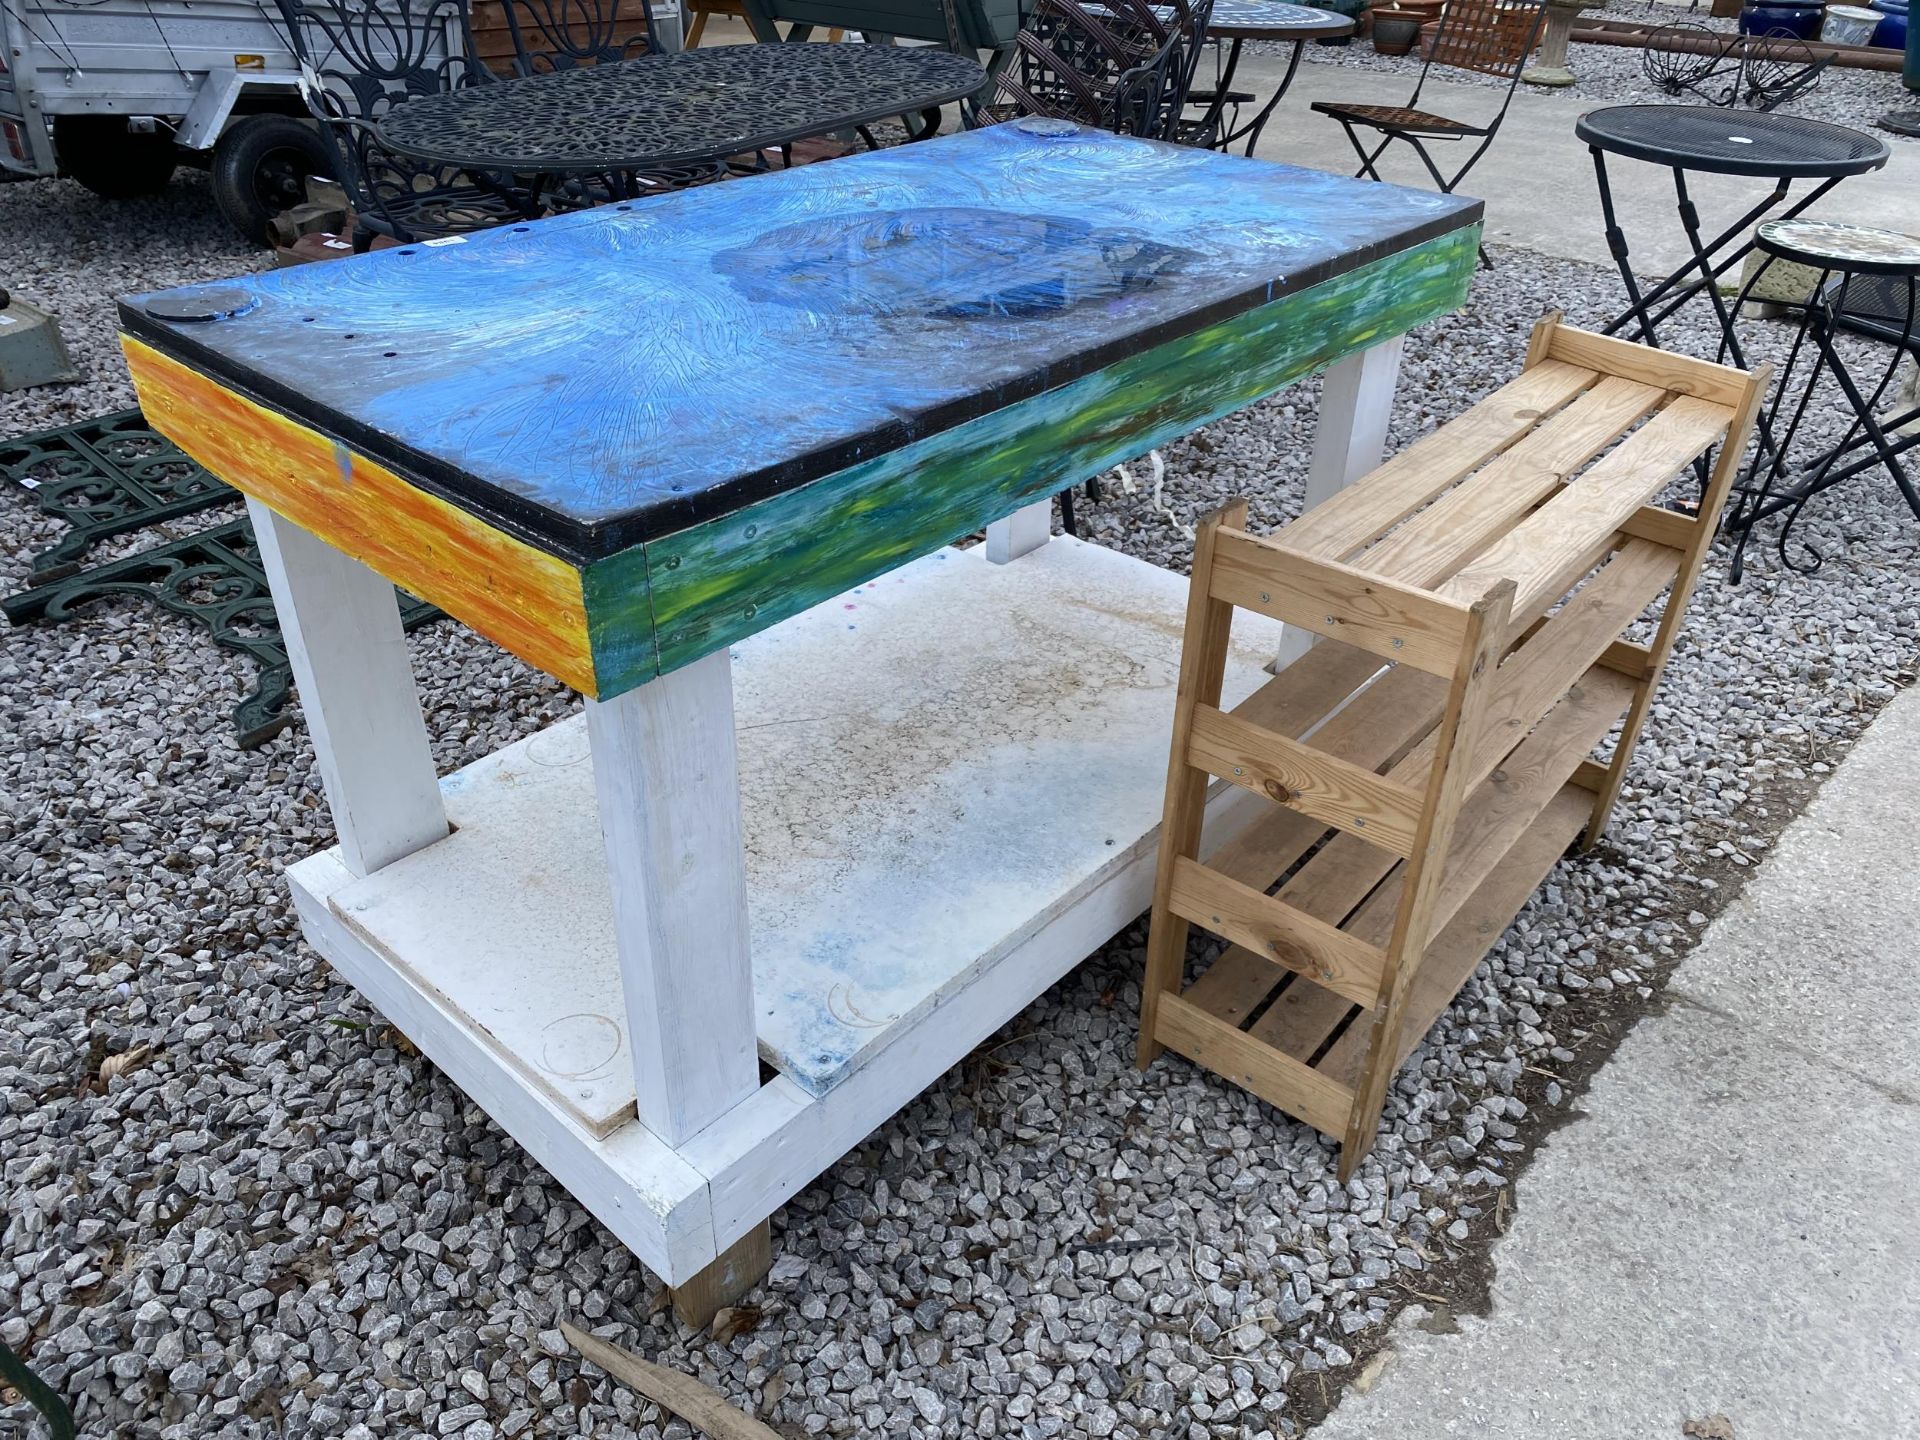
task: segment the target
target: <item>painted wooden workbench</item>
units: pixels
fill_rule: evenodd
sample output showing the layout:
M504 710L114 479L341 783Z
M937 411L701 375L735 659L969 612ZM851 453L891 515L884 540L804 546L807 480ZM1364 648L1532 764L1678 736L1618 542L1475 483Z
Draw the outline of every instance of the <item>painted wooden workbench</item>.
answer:
M1185 588L1178 576L1077 541L1044 545L1049 496L1330 365L1309 491L1343 484L1378 460L1402 335L1463 301L1477 251L1478 203L1033 121L464 238L123 301L124 347L150 421L250 499L341 843L289 871L308 938L684 1297L691 1316L757 1278L772 1210L1145 906ZM588 697L586 714L443 779L435 775L387 580L402 585ZM1229 692L1253 693L1282 637L1248 630L1230 667ZM985 546L948 548L985 526Z

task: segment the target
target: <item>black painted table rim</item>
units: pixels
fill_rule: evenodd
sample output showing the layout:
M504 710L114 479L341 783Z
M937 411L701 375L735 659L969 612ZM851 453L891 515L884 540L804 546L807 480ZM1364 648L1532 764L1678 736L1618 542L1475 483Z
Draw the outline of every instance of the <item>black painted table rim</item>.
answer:
M966 98L986 84L986 72L976 61L932 47L756 44L653 54L613 64L573 68L422 97L390 111L375 128L379 144L396 154L424 162L474 170L555 176L648 170L703 163L879 121ZM661 144L657 127L649 134L636 118L632 144L590 153L558 147L542 154L540 130L512 116L510 95L562 90L568 106L589 108L608 103L608 94L643 77L654 105L674 105L676 88L685 91L686 117L697 124L703 98L698 91L729 71L837 65L844 57L818 58L825 51L861 52L857 65L898 69L898 87L859 106L802 115L783 96L769 97L766 113L754 115L755 127L738 134ZM514 148L485 148L461 138L460 123L498 108L502 120L514 119ZM431 122L444 118L444 129L433 135ZM410 137L409 131L427 127L426 136ZM735 52L752 54L744 66Z
M1891 149L1876 137L1828 122L1765 112L1733 113L1715 106L1659 105L1626 105L1601 108L1582 115L1576 123L1575 135L1593 148L1662 165L1698 172L1736 176L1788 178L1830 178L1865 173L1885 166ZM1723 141L1743 134L1752 141L1753 158L1737 153L1716 153L1706 147L1707 137L1717 136ZM1697 132L1701 142L1692 148L1658 132L1675 129ZM1816 143L1859 151L1854 155L1822 153Z

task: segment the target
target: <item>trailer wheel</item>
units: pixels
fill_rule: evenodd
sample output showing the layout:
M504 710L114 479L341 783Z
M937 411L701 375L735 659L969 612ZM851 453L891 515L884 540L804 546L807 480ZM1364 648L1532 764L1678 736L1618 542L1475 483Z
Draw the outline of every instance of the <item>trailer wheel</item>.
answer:
M158 194L165 188L178 162L173 136L163 131L140 133L129 130L125 118L106 115L63 115L54 117L53 132L58 167L62 173L103 198L121 199Z
M283 115L263 114L242 117L228 127L214 146L211 181L215 202L224 217L244 236L259 245L268 242L268 222L277 214L305 201L305 179L312 174L330 174L334 167L326 144L313 123Z

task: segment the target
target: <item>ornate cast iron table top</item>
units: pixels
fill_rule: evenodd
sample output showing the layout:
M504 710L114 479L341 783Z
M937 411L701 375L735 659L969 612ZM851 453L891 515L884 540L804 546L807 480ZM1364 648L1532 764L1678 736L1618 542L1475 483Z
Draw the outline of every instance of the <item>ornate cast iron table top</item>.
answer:
M508 228L122 301L122 322L133 337L388 467L412 484L558 555L589 560L835 474L1226 319L1478 225L1481 202L1109 134L1057 121L1019 122ZM1367 305L1412 305L1405 294L1368 295ZM157 319L197 311L224 319Z
M1591 146L1621 155L1690 171L1741 176L1808 178L1848 176L1881 168L1891 155L1887 144L1870 135L1826 122L1770 112L1731 113L1716 106L1668 105L1609 106L1581 116L1575 134Z
M825 44L736 44L692 51L656 53L613 64L571 68L414 99L390 111L377 125L379 143L406 157L474 170L554 175L661 168L713 160L848 128L960 99L985 84L985 70L974 61L936 48Z

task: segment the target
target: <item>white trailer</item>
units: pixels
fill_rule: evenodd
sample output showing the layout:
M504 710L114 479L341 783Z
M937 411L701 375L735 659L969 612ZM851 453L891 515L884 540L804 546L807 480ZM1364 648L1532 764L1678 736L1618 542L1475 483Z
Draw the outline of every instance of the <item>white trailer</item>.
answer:
M182 161L209 165L220 210L241 232L260 239L271 214L301 200L305 175L329 169L327 152L298 95L298 71L269 0L0 0L0 25L5 73L0 75L0 167L29 176L65 174L105 197L120 198L159 191Z

